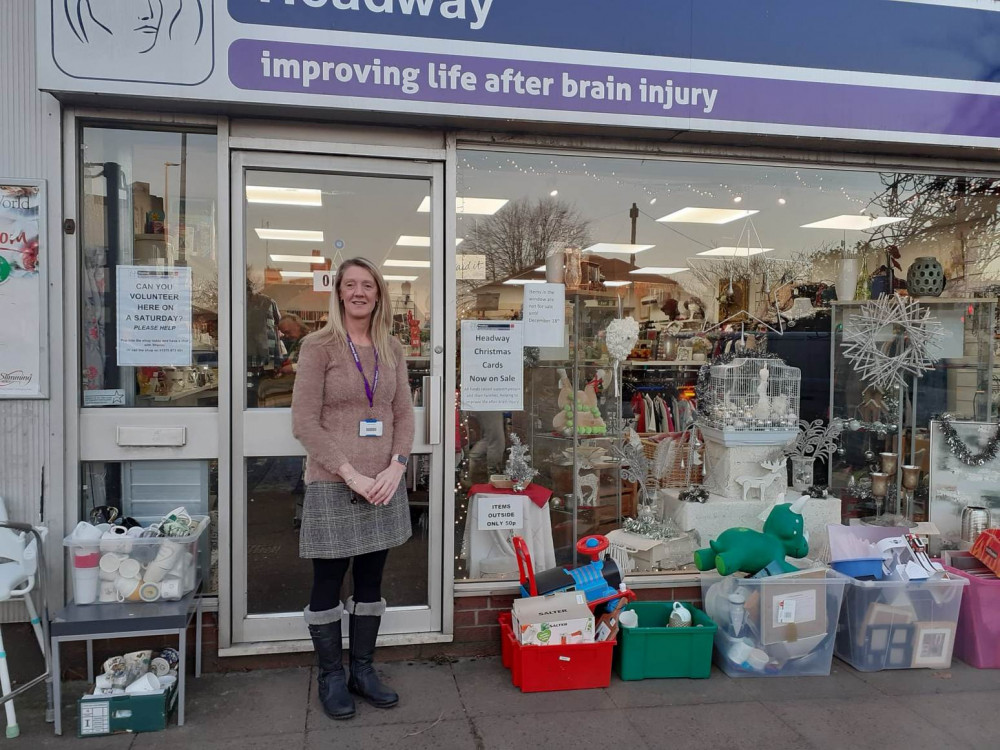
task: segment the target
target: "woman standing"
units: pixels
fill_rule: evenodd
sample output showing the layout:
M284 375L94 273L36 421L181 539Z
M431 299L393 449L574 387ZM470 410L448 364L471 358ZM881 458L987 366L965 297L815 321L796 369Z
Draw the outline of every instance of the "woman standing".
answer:
M337 270L327 326L306 338L300 350L292 404L293 433L307 450L306 491L300 537L300 556L313 560L314 578L310 602L303 612L319 659L319 695L326 713L334 719L349 719L356 712L350 692L383 709L397 705L398 695L381 682L372 665L376 640L386 603L380 591L387 550L405 542L412 533L403 477L414 436L414 418L406 364L401 344L390 336L392 318L387 286L376 266L362 257L344 261ZM342 661L341 619L345 608L349 614L350 677L347 681ZM352 570L353 594L344 606L340 601L341 586L349 566Z

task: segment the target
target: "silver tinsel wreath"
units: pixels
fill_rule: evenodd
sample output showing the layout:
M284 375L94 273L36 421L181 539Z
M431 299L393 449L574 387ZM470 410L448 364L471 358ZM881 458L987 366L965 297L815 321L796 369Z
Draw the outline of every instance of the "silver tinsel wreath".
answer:
M930 314L930 310L912 299L891 295L864 303L858 314L852 314L844 327L842 344L844 355L854 366L859 377L884 391L897 384L903 385L907 374L920 377L924 371L932 370L937 358L931 351L932 347L945 333L943 326ZM893 338L887 342L884 337L884 331L888 326L893 332ZM889 352L901 335L903 339L899 344L895 354Z

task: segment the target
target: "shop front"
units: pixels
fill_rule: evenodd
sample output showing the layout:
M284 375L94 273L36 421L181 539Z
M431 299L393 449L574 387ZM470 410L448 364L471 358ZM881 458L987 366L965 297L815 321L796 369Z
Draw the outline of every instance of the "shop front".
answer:
M418 428L407 471L413 537L389 556L382 642L468 652L498 649L496 617L518 588L512 533L525 537L537 571L580 563L579 539L603 534L632 588L700 599L693 553L727 527L751 523L791 487L811 496L806 517L821 557L827 524L894 513L953 529L957 505L934 511L932 415L985 424L997 416L993 382L1000 184L993 157L1000 133L988 63L932 50L927 32L964 52L1000 25L998 12L954 3L849 3L821 11L775 2L772 15L735 3L636 3L635 17L611 16L598 2L253 2L186 0L142 28L41 1L37 7L38 87L60 101L58 198L65 335L51 383L65 401L64 524L69 528L103 505L135 518L157 518L179 506L212 519L201 590L217 604L220 656L310 649L302 614L312 570L298 555L305 452L292 435L290 405L300 340L325 322L335 267L346 258L362 255L381 267L392 295L393 334L404 346ZM908 268L934 257L948 284L925 303L948 332L905 397L861 379L841 343L845 322L870 300L904 287ZM719 428L785 436L736 459L703 429L709 364L727 364L745 348L766 354L775 388L786 365L795 387L743 404L734 383L715 404ZM921 470L904 507L873 485L871 466L886 452ZM797 463L803 476L787 475L785 448L802 421L847 426ZM629 318L638 328L623 352L618 336ZM853 11L871 19L858 29Z

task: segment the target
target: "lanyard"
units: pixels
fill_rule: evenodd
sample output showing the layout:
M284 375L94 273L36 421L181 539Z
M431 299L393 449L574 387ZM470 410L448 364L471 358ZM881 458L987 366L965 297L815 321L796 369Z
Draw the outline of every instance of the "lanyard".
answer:
M367 398L369 402L370 408L374 408L374 398L379 379L379 361L377 347L374 351L375 362L373 382L374 383L370 384L365 374L357 351L349 335L348 334L347 340L357 368L363 380Z

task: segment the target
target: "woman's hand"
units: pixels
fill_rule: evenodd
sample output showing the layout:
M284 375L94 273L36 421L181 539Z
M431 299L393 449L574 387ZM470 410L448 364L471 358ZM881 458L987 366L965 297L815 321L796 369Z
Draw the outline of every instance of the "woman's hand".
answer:
M387 468L380 472L376 477L368 499L373 505L384 505L389 503L398 488L406 467L393 459Z
M375 480L363 474L355 472L351 478L351 481L348 486L352 491L370 501L372 490L375 484Z

